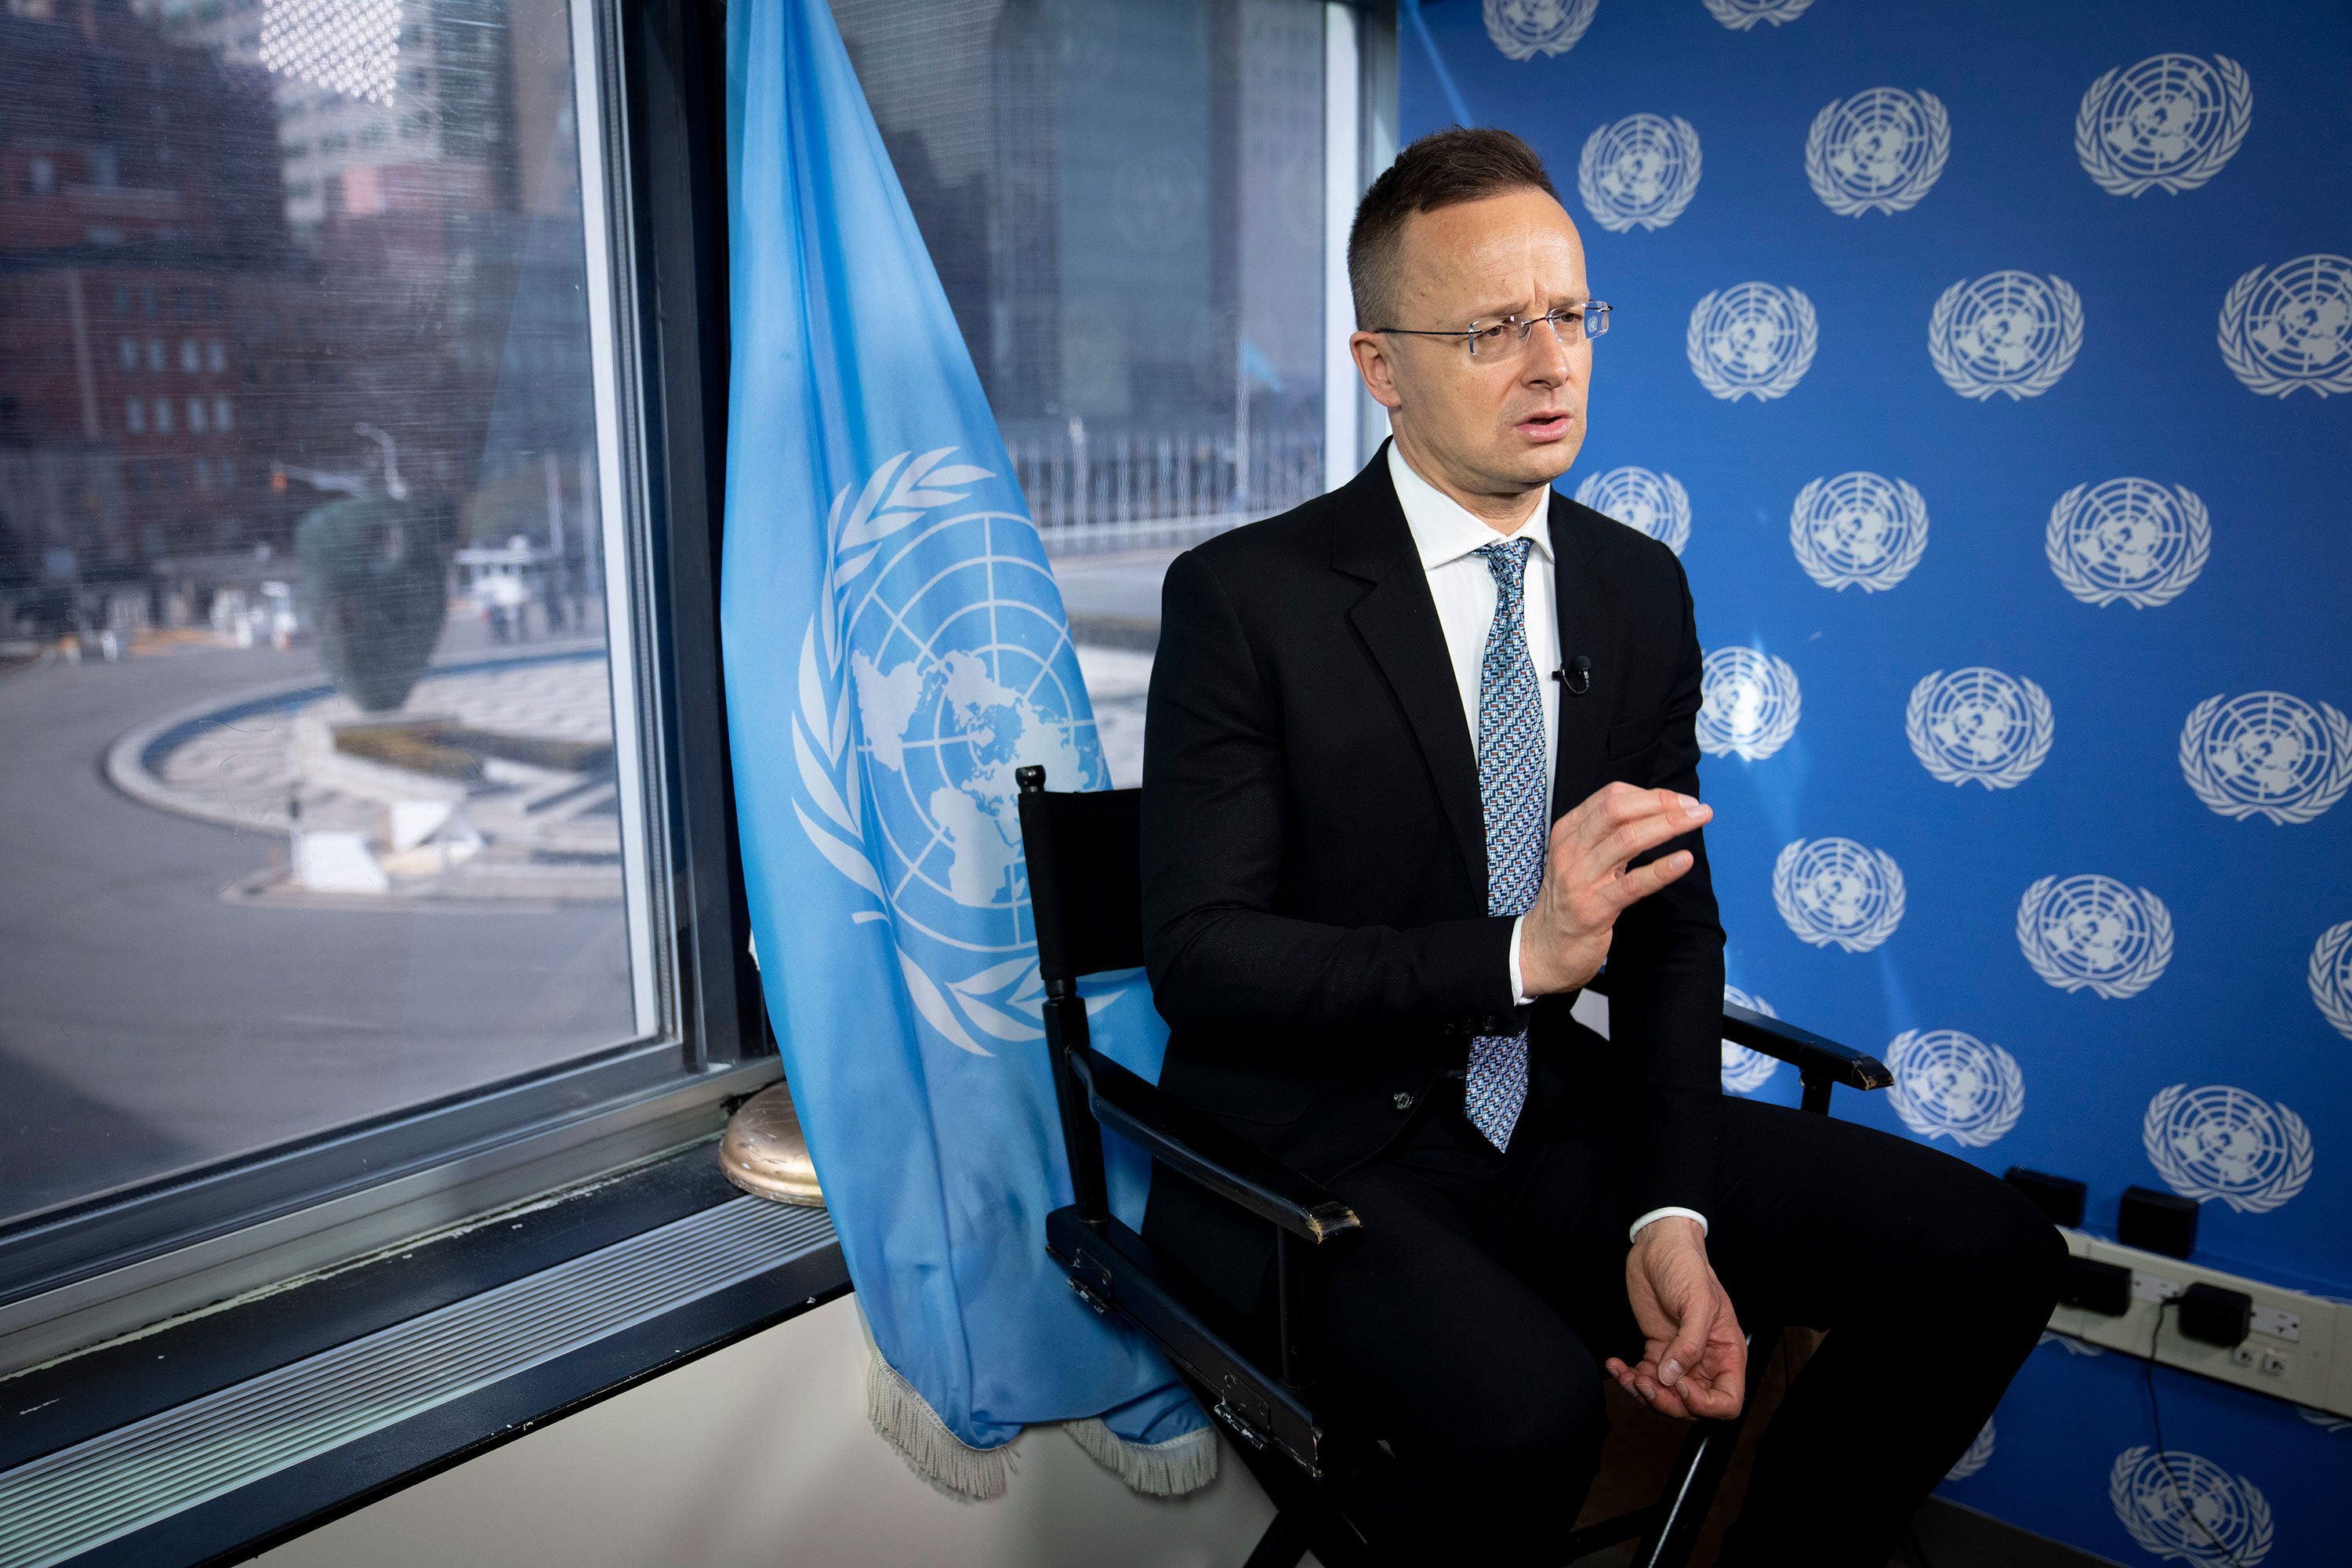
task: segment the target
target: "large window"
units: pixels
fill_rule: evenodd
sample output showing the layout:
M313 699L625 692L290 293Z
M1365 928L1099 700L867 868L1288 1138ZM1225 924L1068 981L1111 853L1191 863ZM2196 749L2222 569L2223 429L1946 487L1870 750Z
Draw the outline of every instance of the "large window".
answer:
M670 914L674 809L667 804L646 513L634 441L625 268L613 263L617 180L607 179L594 16L562 0L7 0L0 24L0 1243L47 1223L600 1063L645 1057L683 1073ZM579 1111L601 1091L577 1081L517 1117Z
M1180 541L1292 507L1324 489L1325 117L1327 6L1322 0L944 0L917 7L893 0L834 0L834 13L1004 436L1036 520L1056 554Z

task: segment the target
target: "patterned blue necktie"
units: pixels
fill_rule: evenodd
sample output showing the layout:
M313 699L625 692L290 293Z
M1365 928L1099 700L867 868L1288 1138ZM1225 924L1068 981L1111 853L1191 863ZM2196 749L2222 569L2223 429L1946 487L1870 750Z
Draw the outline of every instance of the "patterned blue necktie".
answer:
M1523 578L1532 542L1523 538L1490 543L1479 549L1497 584L1497 604L1483 658L1480 689L1478 763L1488 870L1488 914L1517 917L1531 909L1539 887L1545 857L1546 747L1541 689L1527 645ZM1524 1030L1512 1036L1478 1036L1471 1045L1464 1108L1470 1121L1497 1150L1507 1148L1528 1090L1528 1037Z

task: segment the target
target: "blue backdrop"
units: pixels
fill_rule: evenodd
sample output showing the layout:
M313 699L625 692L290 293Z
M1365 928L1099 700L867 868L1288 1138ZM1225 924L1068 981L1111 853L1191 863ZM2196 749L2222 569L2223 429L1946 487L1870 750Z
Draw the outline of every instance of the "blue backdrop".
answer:
M2092 1227L2111 1234L2125 1186L2168 1186L2202 1201L2200 1258L2319 1293L2352 1291L2352 1187L2342 1178L2352 1026L2352 618L2343 476L2352 429L2352 13L2338 4L1894 5L1890 0L1448 0L1403 16L1402 128L1408 137L1455 121L1508 126L1541 151L1585 237L1595 294L1618 308L1594 365L1591 437L1563 488L1681 546L1708 657L1706 786L1732 984L1805 1025L1889 1058L1898 1089L1842 1099L1841 1112L2001 1170L2015 1163L2086 1180ZM2155 1441L2137 1361L2055 1340L2034 1354L1948 1496L2124 1562L2231 1560L2154 1502L2131 1451ZM2283 1404L2159 1368L2165 1436L2205 1515L2241 1563L2340 1562L2352 1434ZM1793 1102L1792 1073L1762 1080L1733 1060L1727 1081Z

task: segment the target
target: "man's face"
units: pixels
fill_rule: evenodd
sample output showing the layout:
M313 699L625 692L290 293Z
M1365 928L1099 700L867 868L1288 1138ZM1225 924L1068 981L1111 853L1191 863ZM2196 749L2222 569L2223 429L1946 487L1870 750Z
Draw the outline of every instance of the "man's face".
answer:
M1507 330L1473 356L1462 339L1359 333L1353 342L1372 395L1390 408L1399 439L1417 468L1445 488L1490 496L1522 495L1559 477L1573 463L1584 437L1591 345L1579 331L1571 343L1540 322L1522 343ZM1590 300L1580 237L1560 204L1538 190L1524 189L1411 216L1402 233L1401 286L1390 327L1452 331L1503 316L1534 317Z

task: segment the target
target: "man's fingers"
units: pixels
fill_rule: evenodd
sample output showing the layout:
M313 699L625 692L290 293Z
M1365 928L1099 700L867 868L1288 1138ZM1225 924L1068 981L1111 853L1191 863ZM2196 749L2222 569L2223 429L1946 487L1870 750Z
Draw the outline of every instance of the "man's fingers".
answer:
M1687 851L1677 851L1603 884L1595 891L1618 912L1678 879L1693 867L1696 858Z

